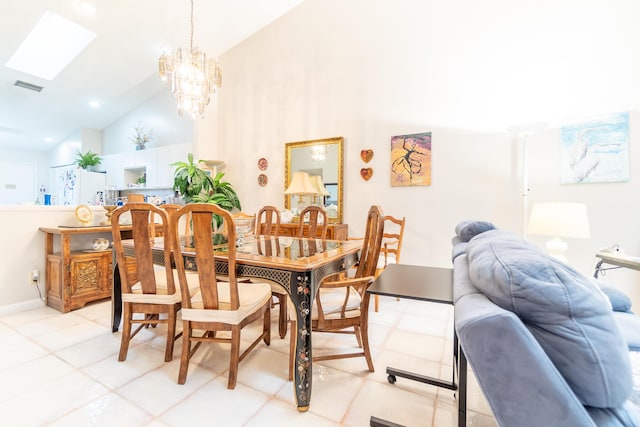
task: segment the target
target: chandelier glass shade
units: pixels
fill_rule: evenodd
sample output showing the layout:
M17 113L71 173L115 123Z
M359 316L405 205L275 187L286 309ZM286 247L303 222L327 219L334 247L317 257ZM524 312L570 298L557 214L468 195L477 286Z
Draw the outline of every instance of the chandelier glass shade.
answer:
M193 118L199 117L204 118L205 107L209 104L211 96L214 96L222 84L222 72L216 60L212 58L208 58L205 52L193 47L193 0L191 0L190 45L188 49L178 48L174 53L170 52L164 53L159 60L159 75L162 80L170 83L172 93L177 101L178 114L182 116L186 114Z
M311 156L313 161L320 162L325 161L327 152L327 150L326 146L322 145L316 145L311 147Z

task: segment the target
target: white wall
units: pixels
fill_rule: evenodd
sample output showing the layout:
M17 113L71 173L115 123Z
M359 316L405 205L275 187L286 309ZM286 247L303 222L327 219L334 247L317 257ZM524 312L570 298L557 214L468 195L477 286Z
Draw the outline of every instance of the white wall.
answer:
M530 203L557 199L588 203L593 238L587 241L570 241L569 259L584 274L592 273L597 248L619 242L628 252L640 254L636 194L640 185L632 173L640 166L638 155L631 149L631 181L620 184L559 185L560 124L566 117L631 110L631 136L635 135L640 86L636 82L640 69L640 29L632 18L640 15L640 5L622 0L611 1L517 2L506 0L444 2L436 0L309 0L220 57L226 80L213 109L210 105L207 117L198 127L196 150L204 146L226 162L226 177L237 189L245 211L253 211L265 204L283 205L284 142L345 136L345 218L351 235L360 235L368 206L379 203L389 215L408 217L403 263L450 266L450 242L456 222L468 219L484 219L517 233L521 233L520 146L506 128L526 122L545 121L548 129L529 138ZM389 148L391 135L433 131L433 173L430 187L391 188L389 182ZM633 295L640 307L640 272L616 271L607 276ZM373 148L373 177L368 183L360 178L360 149ZM269 160L267 187L257 186L257 161L262 156ZM215 134L215 149L210 148L211 140L200 136ZM531 238L541 245L545 239Z
M165 89L107 127L103 131L103 144L104 154L111 154L135 151L135 144L129 139L135 135L134 127L141 126L146 131L152 131L152 137L147 148L169 145L188 143L193 143L194 123L188 118L178 116L175 101L169 89Z
M7 165L12 165L24 170L31 169L35 171L32 176L32 188L27 188L17 196L20 202L34 201L39 194L39 189L40 185L47 185L48 181L48 163L47 154L39 151L21 150L11 150L5 149L1 151L0 167L5 174L9 168ZM16 176L10 176L8 180L6 176L0 180L0 184L4 189L5 184L16 184ZM13 203L11 200L0 197L0 205L9 203ZM1 172L0 176L4 176Z
M49 161L48 167L53 167L69 165L74 163L78 151L82 151L83 147L82 142L82 129L79 129L68 136L54 147L47 153Z

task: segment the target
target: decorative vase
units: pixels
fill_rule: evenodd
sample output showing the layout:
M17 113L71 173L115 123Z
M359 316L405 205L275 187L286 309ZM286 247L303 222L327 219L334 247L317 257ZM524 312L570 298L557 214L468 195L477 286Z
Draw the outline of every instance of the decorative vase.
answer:
M110 226L111 224L111 217L113 213L113 211L119 206L113 205L103 205L103 207L106 211L105 215L106 219L99 224L105 226Z
M145 148L145 146L143 145L136 145L136 151L144 150Z

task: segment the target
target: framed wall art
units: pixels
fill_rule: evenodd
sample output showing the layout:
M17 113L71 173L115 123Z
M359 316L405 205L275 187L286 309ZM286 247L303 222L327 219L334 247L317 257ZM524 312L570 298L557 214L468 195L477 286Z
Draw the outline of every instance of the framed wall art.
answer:
M390 178L392 187L403 186L429 186L431 183L431 131L422 133L394 136L391 139L391 173Z
M617 182L627 181L629 177L629 116L627 112L571 120L563 125L561 131L561 184L588 183Z

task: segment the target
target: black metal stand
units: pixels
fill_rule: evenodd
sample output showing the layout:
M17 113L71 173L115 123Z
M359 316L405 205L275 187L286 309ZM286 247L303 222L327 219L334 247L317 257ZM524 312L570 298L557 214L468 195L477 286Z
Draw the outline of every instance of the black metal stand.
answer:
M453 304L451 269L411 266L398 264L388 266L368 290L369 293L438 303ZM455 391L458 408L458 427L464 427L466 423L467 377L467 361L458 339L457 334L454 329L452 381L447 381L391 367L386 368L388 382L393 385L399 377ZM370 427L401 427L401 425L393 422L372 416L370 420Z

